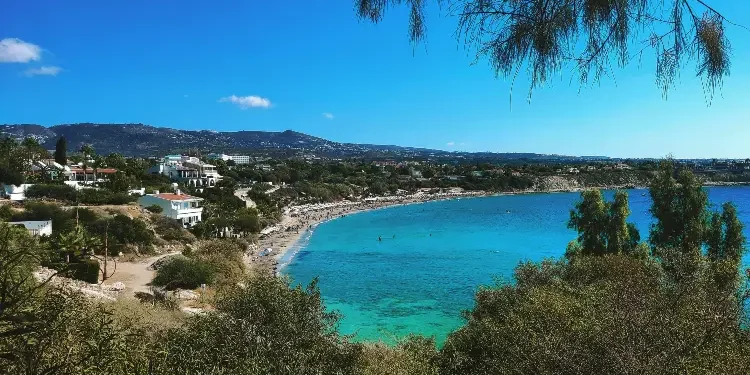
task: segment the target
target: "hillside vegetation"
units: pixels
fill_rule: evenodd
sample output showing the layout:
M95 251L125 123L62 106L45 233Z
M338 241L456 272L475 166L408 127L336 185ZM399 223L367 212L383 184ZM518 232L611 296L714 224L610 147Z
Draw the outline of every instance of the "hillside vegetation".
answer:
M655 223L647 236L626 221L629 214L626 192L617 192L613 201L605 201L599 191L586 191L571 212L570 225L579 235L570 243L564 258L518 264L511 282L482 287L476 294L474 307L466 313L466 324L450 335L441 349L432 339L412 335L395 346L354 343L336 332L339 315L326 309L315 281L307 286L292 286L289 280L261 275L245 276L220 260L237 251L231 246L197 246L189 257L233 277L217 288L213 310L185 317L168 310L169 305L139 305L97 302L31 277L36 266L58 253L19 229L0 225L0 284L0 367L8 374L503 374L590 374L613 373L662 374L746 374L750 368L750 334L747 323L747 278L740 266L746 243L735 207L729 203L712 212L700 183L689 171L675 171L667 161L650 185Z

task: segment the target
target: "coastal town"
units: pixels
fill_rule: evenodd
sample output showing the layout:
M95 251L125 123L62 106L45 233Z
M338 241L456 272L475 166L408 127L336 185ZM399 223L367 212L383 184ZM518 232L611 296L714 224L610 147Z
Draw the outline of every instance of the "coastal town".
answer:
M4 1L0 43L0 375L449 375L750 374L750 165L747 90L750 49L750 0L511 0L195 1Z
M17 155L21 163L6 163L2 170L2 207L7 224L25 227L31 234L45 238L54 246L59 246L59 238L71 230L59 217L41 216L26 208L41 204L57 205L64 210L106 208L108 220L123 215L151 229L156 237L163 236L156 216L175 223L173 230L185 232L177 240L160 238L160 244L136 245L138 239L122 240L121 249L110 261L121 263L119 270L110 275L103 271L88 280L91 284L120 282L130 294L147 292L155 273L145 271L145 259L161 259L162 254L174 254L192 246L192 241L207 241L217 238L237 238L243 241L242 259L245 267L253 272L276 273L293 259L301 237L312 232L322 222L360 212L393 206L453 198L554 191L580 191L587 188L630 188L646 186L657 160L554 159L532 162L478 162L460 157L453 159L438 159L391 156L381 159L316 157L309 149L303 157L273 158L268 153L228 154L212 152L168 155L156 158L126 157L116 153L100 156L92 145L83 144L68 152L65 137L56 140L56 150L46 150L33 138L5 140L6 155ZM735 184L750 181L750 160L683 160L681 166L704 177L704 184ZM97 263L101 269L101 259L93 249L90 255L78 260ZM124 259L133 259L141 266L127 266Z

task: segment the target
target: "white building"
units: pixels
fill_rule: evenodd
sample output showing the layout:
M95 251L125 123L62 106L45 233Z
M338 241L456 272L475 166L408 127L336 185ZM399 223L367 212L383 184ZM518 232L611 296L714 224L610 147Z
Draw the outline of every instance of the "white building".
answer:
M2 192L3 196L7 198L12 201L22 201L26 199L25 195L26 191L29 187L33 186L33 184L10 185L2 184L3 188Z
M163 193L147 194L138 199L138 204L143 207L147 207L155 205L162 207L162 214L173 219L180 220L184 226L192 226L201 221L203 208L201 205L202 198L200 198L184 194L177 190L177 193Z
M235 164L250 164L250 156L246 155L232 155L212 153L207 155L208 159L228 161L231 160L235 162Z
M7 224L12 225L17 225L24 226L28 230L30 234L37 236L52 236L52 223L51 219L46 221L30 221L10 222Z
M180 181L187 185L197 187L213 187L221 179L221 175L217 171L215 166L201 161L197 158L193 157L178 155L168 155L163 158L162 162L149 169L149 172L153 174L161 174L167 176L174 181Z

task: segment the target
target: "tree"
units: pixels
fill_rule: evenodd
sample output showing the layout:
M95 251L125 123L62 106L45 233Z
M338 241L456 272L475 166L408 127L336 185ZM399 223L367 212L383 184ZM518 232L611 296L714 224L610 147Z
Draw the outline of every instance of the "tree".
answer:
M127 160L124 156L118 153L111 153L105 157L104 162L108 168L114 168L120 170L124 170L128 167Z
M578 232L577 244L569 244L566 254L596 255L629 253L634 250L641 238L634 224L626 222L630 213L627 192L619 190L615 192L614 200L610 203L604 200L599 190L589 190L581 193L582 200L576 204L574 210L571 210L568 227Z
M448 7L448 13L458 17L456 34L469 50L474 48L477 60L487 58L496 75L502 75L514 81L521 69L527 70L530 79L529 98L534 90L569 68L577 70L580 84L597 83L602 76L612 74L611 59L621 68L640 58L645 50L650 49L656 54L656 81L665 98L680 70L694 61L697 74L703 79L709 100L729 73L731 48L724 31L725 24L735 25L704 0L674 0L668 1L642 0L599 1L589 0L455 0ZM359 18L376 23L381 21L387 9L404 4L409 7L409 40L416 44L424 40L426 33L426 8L429 2L424 0L355 0L355 10ZM635 41L636 52L630 51L631 41ZM440 4L448 1L436 0Z
M103 185L109 190L116 193L123 193L127 192L134 183L133 177L126 175L123 171L118 171L115 173L110 175L108 180Z
M95 155L95 150L93 146L93 145L86 143L81 146L79 152L84 155L84 159L93 158Z
M614 201L609 204L609 214L607 226L607 252L611 254L623 253L628 251L631 245L629 230L632 229L628 226L627 219L630 213L628 202L628 195L626 191L619 190L615 192Z
M670 159L662 161L656 175L652 181L649 190L652 200L652 206L650 211L656 220L651 226L649 241L654 249L664 249L668 248L677 249L684 254L695 254L701 251L706 224L709 219L707 208L708 204L708 197L700 182L692 172L685 170L677 171L677 178L674 178L675 171L674 162Z
M244 208L238 211L237 215L234 220L234 224L233 226L234 230L240 233L256 233L260 232L261 228L260 219L259 219L257 210Z
M61 136L57 141L55 146L55 150L54 157L56 163L63 165L67 165L67 142L64 136Z
M568 227L578 231L578 242L581 244L582 254L590 254L601 255L605 253L607 249L607 240L606 235L608 219L607 206L599 190L588 190L581 193L582 200L575 205L575 209L571 211Z
M514 281L480 289L476 294L474 308L466 313L467 323L449 336L439 354L438 363L442 374L678 374L687 373L716 374L743 374L750 368L750 338L744 325L746 314L743 305L746 298L728 299L725 294L718 292L708 276L709 269L701 268L701 276L676 285L665 277L660 262L648 261L629 256L610 255L577 257L575 262L549 261L521 264L515 270ZM733 292L744 291L734 287Z

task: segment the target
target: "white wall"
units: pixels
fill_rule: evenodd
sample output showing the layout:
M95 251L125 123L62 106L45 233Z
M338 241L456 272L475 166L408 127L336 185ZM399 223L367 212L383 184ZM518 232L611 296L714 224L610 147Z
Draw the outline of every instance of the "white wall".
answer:
M182 220L185 222L190 222L186 219L192 218L193 224L202 221L202 207L185 209L181 206L187 202L179 201L172 201L164 199L151 195L145 195L138 199L138 204L143 207L147 207L153 205L159 205L163 210L162 215L169 217L173 219Z

